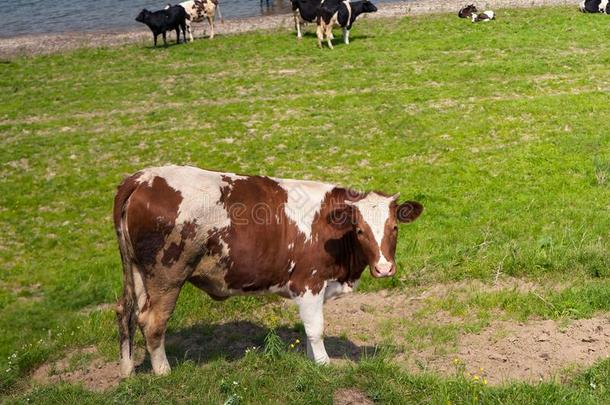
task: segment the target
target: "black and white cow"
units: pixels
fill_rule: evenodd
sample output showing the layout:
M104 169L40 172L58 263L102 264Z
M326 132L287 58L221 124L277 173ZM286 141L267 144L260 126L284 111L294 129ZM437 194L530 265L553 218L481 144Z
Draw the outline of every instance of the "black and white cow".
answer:
M189 0L179 3L179 6L184 8L189 18L186 19L186 30L189 36L189 40L192 42L194 40L191 27L192 23L197 23L201 22L206 18L210 26L210 33L209 38L213 39L215 34L214 31L214 19L217 10L222 21L223 20L218 0ZM172 6L169 4L165 7L167 9Z
M489 10L479 14L475 13L474 12L471 16L471 20L473 23L483 21L487 22L495 19L495 13Z
M294 17L295 26L297 33L297 38L302 39L301 24L308 22L311 23L315 21L318 15L318 11L323 0L291 0L293 13Z
M152 12L144 8L138 15L135 20L139 22L143 23L149 27L153 34L154 41L154 45L156 48L158 35L162 34L164 45L167 46L166 31L175 30L177 37L176 42L180 44L180 30L182 30L183 36L186 40L186 20L188 16L184 8L180 6L171 6L165 9Z
M345 44L349 44L349 32L353 24L358 16L364 13L369 13L376 12L377 8L374 4L367 0L363 0L352 2L345 0L324 0L319 8L317 22L317 29L318 47L322 48L322 42L325 36L329 47L333 49L332 41L333 37L332 32L332 28L336 25L343 28L343 38Z
M583 0L579 6L579 11L586 13L603 13L610 14L610 2L607 0Z

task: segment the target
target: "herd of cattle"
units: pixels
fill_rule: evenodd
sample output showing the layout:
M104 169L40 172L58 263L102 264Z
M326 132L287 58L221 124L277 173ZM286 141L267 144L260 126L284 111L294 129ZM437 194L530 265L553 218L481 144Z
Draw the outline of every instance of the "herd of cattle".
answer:
M332 41L333 37L332 30L337 25L343 29L343 39L345 44L349 44L349 33L357 17L362 14L376 12L378 8L368 0L351 1L347 0L291 0L297 38L302 39L301 23L317 23L316 31L318 47L322 47L322 43L325 37L329 48L333 48ZM206 18L210 26L210 39L214 38L214 21L217 11L222 21L218 0L188 0L177 5L167 5L164 9L152 12L144 8L135 20L145 24L152 30L154 45L157 46L157 37L161 34L167 46L166 32L176 30L176 42L180 44L180 30L186 43L187 39L193 42L192 23L201 22ZM479 14L475 5L470 4L461 8L458 13L459 18L468 18L474 22L495 20L495 12L487 10ZM579 6L580 11L587 13L605 13L610 14L610 0L583 0Z
M345 44L349 44L349 32L358 16L364 13L377 12L376 6L368 0L351 1L345 0L291 0L294 16L294 20L298 39L302 38L301 24L307 22L316 22L317 30L318 46L322 48L322 43L325 37L329 48L333 48L332 41L333 37L332 28L339 25L343 30L343 39ZM167 5L164 9L156 11L142 10L136 18L136 21L143 23L152 31L154 46L156 46L158 36L162 35L164 43L167 47L166 32L176 30L176 42L180 44L180 31L186 43L188 34L188 39L193 42L192 27L191 23L202 22L204 18L208 20L210 27L210 39L214 38L214 21L217 10L222 20L218 0L189 0L176 5Z

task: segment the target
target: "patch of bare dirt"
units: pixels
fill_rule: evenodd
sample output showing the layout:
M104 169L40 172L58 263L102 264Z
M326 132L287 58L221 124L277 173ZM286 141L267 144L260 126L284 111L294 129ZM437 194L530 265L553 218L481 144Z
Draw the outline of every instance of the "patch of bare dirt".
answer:
M10 38L0 38L0 63L9 63L9 59L22 55L48 54L86 47L104 47L122 45L129 43L140 43L144 46L151 46L151 33L143 28L137 31L119 32L77 32L58 34L29 35ZM464 4L464 0L447 0L440 2L433 0L417 0L413 1L378 5L378 12L371 15L362 16L361 18L388 18L449 12L456 13ZM279 15L230 20L216 25L216 32L219 36L252 31L276 29L281 28L288 29L293 27L293 18L291 14ZM571 5L576 7L573 0L494 0L480 3L482 9L493 9L511 7L535 7L555 5Z
M44 364L37 369L32 376L33 381L40 384L46 384L62 382L77 384L81 384L89 390L96 391L104 391L119 384L120 381L118 361L112 362L108 362L100 357L95 347L88 347L83 349L72 351L63 358L57 361Z
M561 377L561 371L571 367L579 369L589 367L596 361L610 356L610 320L607 315L593 318L575 321L563 328L556 321L550 320L536 321L523 324L517 324L509 322L495 322L479 334L473 334L462 336L459 343L459 351L455 357L465 366L466 372L484 377L492 384L497 384L511 380L520 380L534 382ZM453 361L445 359L436 365L437 370L446 373L456 369Z
M375 403L369 399L362 391L356 389L347 388L343 389L336 390L333 396L333 405L372 405Z
M524 323L509 321L495 321L476 335L463 332L464 319L440 311L427 317L423 325L458 328L456 346L436 345L432 342L407 342L402 326L422 322L415 316L422 307L425 298L433 297L437 299L451 294L477 290L486 291L497 291L508 288L523 292L534 292L541 287L532 282L511 279L493 286L477 282L433 286L419 295L393 294L385 292L349 295L327 303L325 307L326 336L343 335L357 346L364 344L375 346L387 343L389 338L399 349L403 344L407 349L396 354L395 360L411 372L426 371L449 375L461 372L492 384L500 384L507 381L516 380L532 382L561 378L566 370L586 368L595 362L610 356L610 314L601 314L593 318L571 321L535 320ZM383 327L383 323L390 324L391 328Z

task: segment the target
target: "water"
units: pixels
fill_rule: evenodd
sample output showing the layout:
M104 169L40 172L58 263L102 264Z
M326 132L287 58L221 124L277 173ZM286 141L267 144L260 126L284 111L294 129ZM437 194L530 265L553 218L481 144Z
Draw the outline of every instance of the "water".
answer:
M141 9L157 10L162 8L169 2L176 5L180 0L88 0L84 1L74 0L48 0L44 1L24 0L0 0L0 8L2 12L0 19L0 37L8 37L31 34L83 31L122 31L145 28L140 24L133 20ZM291 0L263 0L262 5L260 0L220 0L221 11L224 18L239 18L266 15L291 13Z

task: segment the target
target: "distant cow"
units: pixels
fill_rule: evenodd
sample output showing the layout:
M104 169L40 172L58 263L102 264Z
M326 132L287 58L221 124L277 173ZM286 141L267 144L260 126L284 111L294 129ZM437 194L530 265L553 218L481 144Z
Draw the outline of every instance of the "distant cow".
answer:
M606 0L584 0L580 3L579 8L581 12L590 13L603 13L610 14L610 3Z
M297 33L297 38L302 39L301 24L307 22L315 22L318 15L318 11L321 4L323 0L291 0L295 26Z
M189 0L178 4L183 7L190 18L186 18L186 30L189 36L189 40L192 42L194 40L192 32L191 24L202 22L206 18L210 26L210 33L209 38L214 39L214 19L217 10L222 22L222 16L218 2L218 0ZM172 5L168 4L165 9L167 9Z
M479 14L473 13L471 17L473 23L483 21L490 21L495 19L495 13L492 11L483 11L485 12Z
M459 18L469 18L473 15L471 14L476 14L478 10L477 9L475 5L471 4L461 8L458 13Z
M332 40L332 27L336 25L343 27L343 38L345 44L349 44L349 31L358 16L363 13L371 13L377 11L376 5L367 0L363 0L354 2L350 2L346 0L324 0L319 8L317 22L317 31L318 45L321 49L324 37L326 37L329 48L333 49Z
M323 304L326 300L353 291L367 265L373 277L389 277L396 273L395 253L399 223L413 222L424 209L418 202L397 203L397 197L377 192L363 193L326 183L241 175L203 170L192 167L167 166L142 170L124 180L115 196L113 217L121 255L124 277L124 291L116 306L121 346L121 372L124 377L133 373L133 342L136 323L144 335L154 374L167 374L170 370L164 347L166 325L184 283L189 282L209 294L213 299L222 300L234 295L272 293L291 299L297 304L307 337L307 355L315 361L324 364L330 362L323 343Z
M154 42L154 46L157 47L157 38L159 34L162 34L164 45L167 46L166 36L166 32L172 30L176 30L177 41L175 42L180 43L180 30L181 30L186 41L185 31L186 21L188 16L184 8L180 6L171 6L165 9L153 12L143 9L136 18L136 21L146 24L153 33Z

